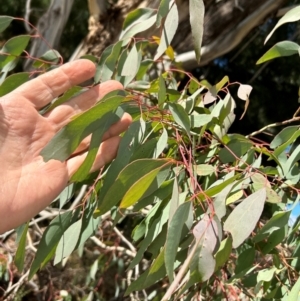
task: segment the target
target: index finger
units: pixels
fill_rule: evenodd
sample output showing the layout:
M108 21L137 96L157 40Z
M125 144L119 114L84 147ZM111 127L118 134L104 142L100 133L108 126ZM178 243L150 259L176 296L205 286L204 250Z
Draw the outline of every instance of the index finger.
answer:
M13 91L12 94L17 94L24 97L32 103L38 109L39 109L45 106L54 99L66 91L73 86L81 83L93 77L96 69L94 63L88 60L84 59L80 59L69 63L67 63L58 68L48 72L22 85Z

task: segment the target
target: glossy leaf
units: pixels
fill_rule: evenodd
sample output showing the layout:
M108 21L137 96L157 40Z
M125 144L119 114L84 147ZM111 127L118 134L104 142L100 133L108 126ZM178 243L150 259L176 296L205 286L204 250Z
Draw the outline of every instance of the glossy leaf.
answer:
M128 54L127 58L123 67L121 75L124 76L135 76L138 70L139 65L138 64L138 53L135 45L134 44Z
M233 240L233 247L236 248L246 239L247 239L253 230L262 213L262 212L266 198L266 189L262 189L252 194L242 201L232 212L227 219L224 224L224 230L230 232L232 236Z
M79 220L72 224L69 228L65 230L58 244L56 249L54 261L54 265L55 265L63 260L63 259L71 254L75 248L77 244L81 231L82 223L82 219L79 219Z
M9 76L8 76L0 86L0 97L5 95L12 91L21 85L29 80L29 73L23 72L19 73L16 73Z
M31 266L29 275L29 279L31 279L38 269L44 266L48 262L49 262L53 255L57 245L59 242L62 236L69 226L70 226L72 218L72 212L69 211L59 215L53 219L43 234L42 238L40 241L35 257Z
M7 64L15 59L15 57L21 55L27 46L31 37L32 36L26 35L22 35L11 38L4 45L0 51L0 68L2 68Z
M156 27L160 27L161 25L162 19L166 17L169 11L169 8L170 0L164 0L160 1L160 4L157 12Z
M38 59L33 64L34 67L38 68L44 65L47 67L51 64L51 65L59 63L61 60L62 62L62 57L59 52L53 49L49 50Z
M220 220L226 215L226 199L228 195L232 189L234 183L232 183L227 186L219 193L216 196L214 200L214 210L217 216Z
M141 121L137 121L133 122L125 133L121 140L116 158L111 164L109 169L104 180L103 185L101 191L102 196L104 197L115 181L121 171L130 161L137 148L138 148L141 142L141 136L143 131Z
M185 202L178 207L171 220L168 229L166 242L165 247L165 263L167 274L171 283L173 281L174 265L177 252L180 241L182 229L187 219L192 206L191 202Z
M228 163L233 162L237 160L241 157L251 148L252 144L250 141L242 140L238 139L234 139L230 141L229 142L224 148L220 150L219 154L220 160L224 163Z
M209 114L203 114L195 115L197 114L193 114L189 116L191 124L191 128L196 128L201 127L207 124L212 121L213 116Z
M166 164L154 169L138 180L130 187L122 199L120 206L120 208L127 208L133 205L143 198L147 197L149 195L158 189L165 180L169 174L170 164L166 163Z
M100 202L98 209L101 214L103 214L109 210L119 202L126 194L129 189L135 184L144 176L151 172L155 169L172 164L170 160L155 159L139 159L129 164L121 171L116 180L109 189L102 200Z
M25 255L26 249L26 245L27 233L29 225L29 223L27 223L23 229L22 234L20 234L20 237L18 247L15 255L14 262L17 268L20 273L23 271L24 265ZM1 18L0 20L1 22Z
M84 160L82 164L72 176L70 181L75 182L79 182L84 180L89 174L94 162L100 146L104 133L109 129L111 125L119 121L123 114L123 110L119 107L115 113L107 114L104 121L99 121L99 126L92 134L90 143L88 153Z
M300 47L297 43L289 41L281 41L283 42L279 42L276 44L270 49L258 60L256 64L260 64L275 58L289 56L296 54L298 54L298 52Z
M41 152L41 154L46 162L47 161L54 159L62 161L66 160L76 149L79 145L82 140L89 135L95 131L100 127L104 126L108 124L107 118L111 118L112 112L116 109L123 99L123 96L117 95L112 96L110 92L109 96L106 96L104 99L89 110L81 114L76 117L69 123L60 130L44 148ZM114 94L118 93L115 90L113 93Z
M56 99L43 113L44 113L48 112L52 110L56 107L68 101L72 98L76 96L85 91L87 90L79 86L74 86L67 91L61 96Z
M175 2L174 2L166 18L162 32L162 33L159 46L157 50L157 52L154 58L154 60L156 60L160 58L171 44L173 38L177 30L178 26L179 18L177 6Z
M299 300L300 286L300 278L298 278L298 279L294 285L291 291L288 296L287 301L297 301Z
M190 0L189 3L190 20L192 32L192 37L193 39L197 62L200 63L202 41L204 29L204 17L205 9L204 5L203 0Z
M229 236L221 242L219 249L216 254L215 256L216 262L215 271L216 271L220 268L226 263L229 258L231 254L232 248L232 240L230 236Z
M300 20L300 6L296 6L296 7L287 12L277 23L273 29L270 33L265 40L265 44L267 42L277 28L286 23L290 22L294 22Z
M166 86L165 81L162 75L160 75L159 78L159 83L158 100L158 105L161 106L162 106L165 101L166 95Z
M10 24L14 18L10 16L0 16L0 33L4 31Z
M139 33L144 31L148 29L154 25L156 21L156 15L154 15L147 19L139 22L134 23L132 26L122 32L120 38L121 39L126 42L125 44L127 44L127 39L128 39L134 36ZM123 43L124 46L124 42Z
M299 136L300 134L299 126L288 126L278 133L271 142L270 145L271 148L274 149L279 146L288 141L295 133L299 132Z
M150 17L155 13L155 10L150 8L138 8L128 13L125 20L123 24L123 30L125 30L129 28L136 23L139 22L146 20Z
M167 109L169 109L176 123L182 127L187 133L188 134L190 134L190 122L189 118L187 114L181 105L173 103L168 103L167 105Z
M288 224L291 211L284 211L282 212L276 212L268 222L261 228L253 239L254 242L258 242L264 239L270 235L273 232L284 227Z

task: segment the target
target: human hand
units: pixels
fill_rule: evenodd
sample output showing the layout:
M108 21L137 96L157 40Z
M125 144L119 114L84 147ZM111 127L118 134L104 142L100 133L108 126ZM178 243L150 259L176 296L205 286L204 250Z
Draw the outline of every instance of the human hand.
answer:
M53 160L45 162L40 155L42 149L60 129L70 121L71 117L88 109L109 92L118 89L122 89L122 85L115 81L109 81L94 87L52 110L43 116L37 111L42 108L71 87L92 78L96 70L94 64L87 60L79 60L64 65L24 84L0 99L0 164L1 168L0 179L0 233L16 227L30 219L53 201L66 186L70 178L83 162L87 153L82 152L88 149L89 142L88 138L83 141L72 156L64 162ZM120 139L119 134L126 130L131 122L131 116L125 113L119 122L111 126L105 134L93 166L92 171L98 170L113 159L116 155Z

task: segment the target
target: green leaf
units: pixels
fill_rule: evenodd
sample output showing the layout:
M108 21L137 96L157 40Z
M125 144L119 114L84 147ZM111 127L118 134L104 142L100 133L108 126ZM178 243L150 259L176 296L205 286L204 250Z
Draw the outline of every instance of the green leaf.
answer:
M208 123L212 121L213 116L209 114L193 114L189 116L191 125L191 128L198 128L208 124Z
M147 19L143 20L139 22L134 23L132 26L125 30L123 30L119 38L123 40L123 47L125 43L126 45L127 43L129 38L131 38L135 35L148 29L154 25L156 21L156 15L154 15Z
M161 107L165 101L166 97L166 86L165 81L162 75L160 75L159 78L159 83L158 100L158 105Z
M146 20L148 20L155 12L155 10L150 8L138 8L128 13L125 20L123 24L123 31L128 30L128 28L139 22Z
M253 264L255 257L255 249L252 247L244 250L239 254L238 255L236 263L235 272L234 270L235 274L243 273L242 272L246 270L247 270L253 266Z
M28 81L29 77L29 73L25 72L20 72L22 73L17 73L13 74L6 78L4 82L0 85L0 97L5 95L12 91L24 83Z
M14 18L9 16L0 16L0 33L4 31L10 24Z
M297 281L294 285L291 291L288 295L288 297L287 301L297 301L299 300L300 288L300 279L299 277Z
M252 194L242 201L231 213L227 219L224 224L224 230L230 232L233 238L233 247L236 248L246 239L248 238L251 233L254 229L262 213L262 212L266 198L266 189L262 189Z
M72 212L68 211L55 217L51 222L44 232L39 244L37 250L36 254L30 269L29 278L30 280L39 268L45 266L46 263L49 262L52 257L54 251L62 236L71 223L72 219Z
M176 123L180 126L186 131L189 136L190 134L190 122L189 118L187 114L181 105L174 103L167 103L167 104L166 108L169 109Z
M267 42L277 28L286 23L298 21L300 18L300 6L297 6L286 13L277 23L273 29L270 33L265 40L265 44Z
M268 222L261 228L253 239L253 242L257 243L258 242L264 239L270 235L271 233L288 225L289 218L291 213L291 211L284 211L282 212L276 212Z
M206 214L203 219L195 226L193 230L193 234L196 240L196 244L198 244L196 251L192 259L190 264L190 268L191 272L195 271L200 277L199 281L203 282L209 279L213 273L215 269L215 260L212 255L216 246L218 239L217 235L218 231L218 227L216 221L212 219Z
M177 30L179 21L178 11L176 3L174 2L166 18L162 32L158 49L154 59L155 60L159 59L171 44L173 38Z
M166 17L169 11L169 8L170 0L163 0L159 2L161 3L160 4L157 12L156 27L160 27L162 19Z
M76 117L59 131L44 148L41 152L41 154L46 162L53 159L64 161L74 152L84 138L94 132L100 127L107 125L107 118L111 118L111 114L118 106L125 97L118 95L111 96L117 93L117 91L113 91L105 96L103 100L87 111L81 114Z
M15 256L14 261L17 268L20 273L23 271L25 255L26 247L26 243L27 233L29 225L29 223L27 223L23 229L22 234L21 234L17 250ZM0 20L1 22L1 18Z
M219 249L216 254L215 256L216 262L215 271L216 271L220 268L226 263L229 258L231 254L232 248L232 240L230 236L229 236L221 242Z
M143 177L155 169L172 164L171 160L155 159L139 159L127 165L119 174L115 181L111 186L103 198L100 202L98 209L101 214L103 214L109 210L114 206L126 195L127 191Z
M192 210L192 206L191 202L185 202L178 207L171 220L169 224L165 248L165 263L166 269L170 282L173 282L174 265L177 252L181 237L181 233L187 219L189 215L190 210Z
M40 57L38 61L37 59L33 64L34 67L38 68L41 66L46 65L46 66L50 64L56 64L62 61L62 57L58 51L53 49L52 49L50 50L49 50Z
M235 161L242 157L252 146L252 143L249 141L238 139L234 139L230 141L229 142L224 148L220 150L219 154L220 160L224 163L230 163Z
M220 181L216 182L201 194L200 192L198 196L202 199L206 199L208 195L209 196L211 197L214 196L220 192L228 185L236 180L239 176L238 174L226 180L222 179Z
M139 67L138 60L138 54L136 46L134 44L131 49L123 66L122 72L121 75L124 76L129 76L134 77L137 73Z
M75 86L73 87L72 87L61 96L56 99L43 113L45 114L45 113L50 111L54 109L56 107L68 101L72 98L86 91L86 89L79 86Z
M216 172L216 171L215 167L209 164L199 164L194 166L195 168L195 172L196 170L197 175L202 176L210 175L211 174L215 172Z
M258 273L257 278L257 282L263 281L265 282L269 282L273 279L274 275L274 274L276 271L277 270L276 267L272 267L274 268L260 270Z
M299 45L297 43L289 41L283 41L276 44L263 55L256 63L256 64L260 64L275 58L281 57L295 55L293 54L298 54L299 49Z
M190 0L189 3L190 21L192 33L192 37L193 39L197 62L200 63L202 41L204 29L204 17L205 9L204 5L203 0Z
M71 184L66 187L65 188L60 194L57 198L56 200L59 199L59 208L62 209L65 204L69 201L74 194L74 184Z
M122 41L118 41L118 42L106 48L102 54L98 65L97 66L97 71L95 77L95 81L96 83L106 81L112 78L113 75L115 71L119 57L122 47Z
M158 189L165 180L169 174L170 164L166 162L166 164L154 169L139 179L130 187L121 201L120 208L127 208L133 205L143 198L145 198Z
M286 226L274 231L268 236L267 235L266 241L260 241L257 245L261 252L266 255L267 254L271 252L273 253L274 252L273 250L278 244L282 244L282 243L286 236L288 231L288 227Z
M12 61L24 51L28 44L31 37L30 35L22 35L11 38L7 41L2 48L0 52L0 68L2 68L7 64Z
M72 224L69 228L65 230L58 244L56 249L54 261L54 265L55 265L63 260L63 259L71 254L75 248L77 244L78 240L80 236L82 224L82 219L80 218L79 220Z
M276 135L272 141L271 140L270 146L273 150L274 149L279 146L286 142L299 130L299 136L300 134L299 126L289 126L287 127L286 127Z
M130 161L137 148L140 146L141 137L143 131L141 121L137 120L138 121L133 122L127 130L121 140L116 158L111 164L105 177L101 191L102 196L104 197L115 181L121 171Z
M231 191L235 183L232 183L227 186L219 193L216 196L214 200L214 210L217 216L220 220L226 215L226 199L229 194Z
M89 174L94 162L99 149L99 147L102 141L103 136L108 129L109 129L111 125L117 122L121 118L123 114L123 110L120 108L118 108L116 114L112 113L107 115L103 121L99 122L99 127L92 134L92 135L88 152L87 156L86 156L84 161L82 164L71 178L70 181L75 182L79 182L84 180Z

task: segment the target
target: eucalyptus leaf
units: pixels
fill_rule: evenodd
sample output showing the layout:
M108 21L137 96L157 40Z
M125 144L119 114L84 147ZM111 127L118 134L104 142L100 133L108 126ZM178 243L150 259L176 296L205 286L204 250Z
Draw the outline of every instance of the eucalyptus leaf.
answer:
M227 219L224 224L224 230L230 232L232 236L233 240L233 247L236 248L246 240L254 229L256 224L260 217L262 213L264 206L266 198L266 191L264 188L250 195L239 204L232 212Z
M296 54L298 54L299 48L300 47L297 43L289 41L281 41L283 42L279 42L276 44L270 49L258 60L256 64L260 64L275 58L289 56Z
M190 0L189 3L190 20L192 32L192 37L193 39L197 62L200 63L201 49L203 35L204 29L204 17L205 9L204 5L203 0Z
M171 44L173 38L176 32L178 27L179 19L178 11L176 3L174 2L166 18L162 32L158 49L154 59L155 60L159 59Z

